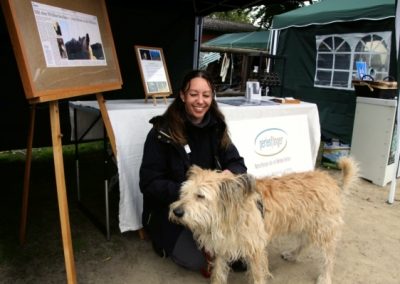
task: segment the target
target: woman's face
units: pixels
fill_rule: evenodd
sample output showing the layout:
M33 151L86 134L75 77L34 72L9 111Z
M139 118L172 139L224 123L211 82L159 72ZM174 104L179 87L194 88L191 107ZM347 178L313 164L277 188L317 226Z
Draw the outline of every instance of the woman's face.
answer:
M205 79L200 77L197 77L192 79L189 83L189 87L185 93L181 92L180 97L184 103L186 111L189 117L193 123L197 124L201 123L206 113L209 109L212 102L213 97L213 93L211 87Z

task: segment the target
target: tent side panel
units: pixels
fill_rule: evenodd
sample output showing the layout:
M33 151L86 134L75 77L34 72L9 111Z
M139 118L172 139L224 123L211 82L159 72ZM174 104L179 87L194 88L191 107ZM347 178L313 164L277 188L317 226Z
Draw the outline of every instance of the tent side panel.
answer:
M318 104L321 126L322 139L338 138L347 144L351 142L355 108L355 92L352 90L341 90L326 88L318 88L314 87L314 80L316 64L316 48L315 35L353 33L368 33L376 31L392 31L392 39L390 69L390 74L397 78L396 68L394 30L394 19L387 19L382 21L363 21L339 23L328 25L313 26L301 28L290 28L281 31L279 39L277 54L286 58L285 70L282 66L276 66L276 71L284 73L283 92L283 96L288 97L293 97L305 101ZM272 95L279 96L278 89Z

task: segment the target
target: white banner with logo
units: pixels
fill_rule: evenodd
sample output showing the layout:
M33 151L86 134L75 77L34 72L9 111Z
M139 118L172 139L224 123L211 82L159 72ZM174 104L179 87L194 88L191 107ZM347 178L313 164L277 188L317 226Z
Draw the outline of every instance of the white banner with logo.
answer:
M302 172L314 169L312 158L310 140L309 129L306 115L292 115L290 116L270 117L266 118L242 120L228 121L228 125L232 141L238 149L241 156L244 157L248 172L258 177L269 176L275 176L293 172Z

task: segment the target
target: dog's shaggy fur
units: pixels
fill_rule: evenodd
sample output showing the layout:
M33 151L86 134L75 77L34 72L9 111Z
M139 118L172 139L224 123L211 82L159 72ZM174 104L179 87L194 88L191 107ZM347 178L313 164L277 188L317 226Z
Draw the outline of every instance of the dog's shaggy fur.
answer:
M321 251L324 258L317 283L331 283L336 244L340 235L340 228L343 223L343 207L342 203L343 191L354 185L358 177L358 168L356 163L351 157L346 157L339 160L338 164L342 171L342 181L339 185L327 172L319 170L303 173L294 173L279 177L255 179L251 175L245 174L236 176L230 173L207 170L194 166L190 169L187 180L182 186L179 200L171 204L169 217L171 221L185 225L192 231L199 245L214 258L211 279L212 283L226 283L229 271L228 263L238 259L244 259L249 266L249 272L254 283L265 283L270 275L268 268L267 245L273 238L288 234L296 234L299 238L299 245L294 250L282 253L282 257L287 260L295 261L301 250L311 243L317 246Z

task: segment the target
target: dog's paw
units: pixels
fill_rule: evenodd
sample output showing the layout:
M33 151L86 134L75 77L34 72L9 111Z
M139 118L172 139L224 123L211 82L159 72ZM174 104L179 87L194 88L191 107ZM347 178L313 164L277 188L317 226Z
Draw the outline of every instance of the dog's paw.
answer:
M293 252L291 251L285 251L281 253L281 257L285 260L287 261L294 262L297 260L297 255L293 254Z
M273 274L268 271L267 274L267 279L273 279L274 278Z

